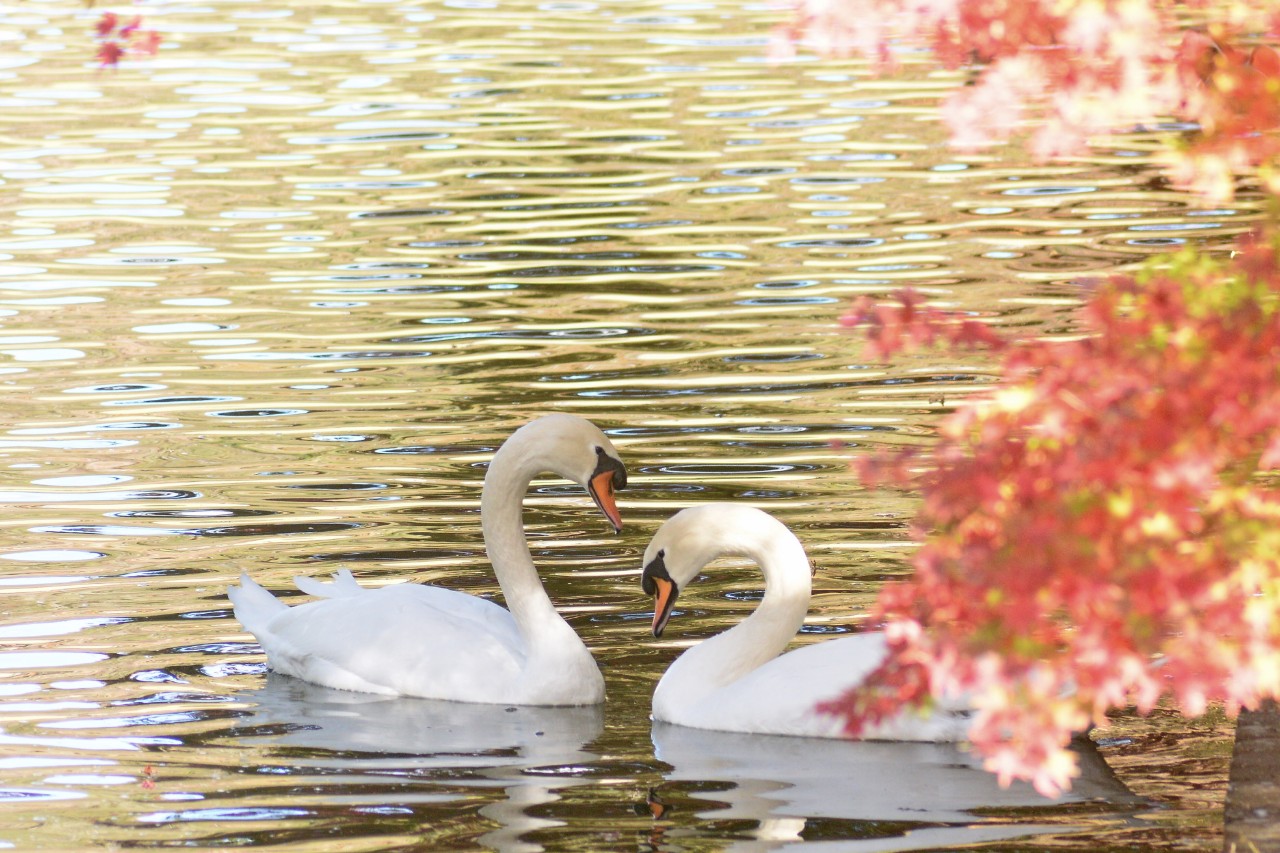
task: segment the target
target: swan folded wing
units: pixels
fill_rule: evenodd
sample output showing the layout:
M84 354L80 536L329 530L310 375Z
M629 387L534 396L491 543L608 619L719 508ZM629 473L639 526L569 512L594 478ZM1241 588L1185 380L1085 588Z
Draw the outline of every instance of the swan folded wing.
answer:
M722 730L812 737L847 738L841 718L816 712L816 706L864 679L880 664L886 652L882 634L868 633L807 645L769 661L687 709L688 720L673 720L685 725ZM867 730L861 739L872 740L945 742L964 741L968 726L968 714L951 712L945 709L924 716L910 711Z
M815 705L834 698L845 690L861 682L879 666L887 652L883 635L876 631L810 645L796 650L770 662L789 673L777 676L797 703L803 703L805 710L797 715L801 727L813 729L816 736L846 737L842 719L816 712ZM969 720L968 712L956 714L942 708L935 712L925 713L909 710L866 729L859 738L865 740L940 742L957 742L966 740ZM834 734L816 734L830 731Z
M831 643L822 643L776 658L749 672L685 709L686 719L671 720L680 724L717 730L813 737L841 737L841 720L815 712L815 706L839 691L834 685L847 683L849 663L844 656L829 653L803 655L805 659L792 661L792 656Z
M367 692L471 701L503 701L500 690L515 681L525 662L521 639L510 613L489 601L441 587L402 584L293 607L274 617L259 638L274 669L325 686Z

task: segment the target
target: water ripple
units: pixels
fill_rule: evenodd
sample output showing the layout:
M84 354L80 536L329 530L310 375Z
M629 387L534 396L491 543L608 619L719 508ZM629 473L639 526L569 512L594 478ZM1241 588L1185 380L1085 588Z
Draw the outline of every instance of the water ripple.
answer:
M926 67L917 52L901 51L902 74L876 77L862 60L767 62L765 45L782 12L763 3L572 0L449 0L424 6L366 3L304 7L228 2L135 9L164 36L159 54L96 74L91 24L102 12L29 3L0 10L0 109L7 121L0 170L8 228L0 237L0 378L9 392L0 443L7 534L1 556L0 796L7 813L0 844L51 849L289 845L302 849L617 849L619 835L656 841L651 813L634 814L635 792L657 787L675 803L682 845L714 849L803 821L808 835L854 843L868 828L810 806L782 816L766 797L727 822L714 805L742 792L741 781L703 774L680 781L654 751L647 702L674 649L653 642L635 574L646 537L676 508L708 500L746 501L771 510L801 534L819 569L802 643L861 628L882 580L904 575L912 496L863 491L846 467L865 448L929 445L941 415L991 383L992 365L981 354L911 354L880 364L837 321L847 302L910 284L936 305L1033 337L1076 334L1081 276L1105 275L1182 244L1226 248L1262 211L1248 190L1231 204L1203 210L1159 181L1149 155L1161 145L1153 129L1109 139L1085 161L1038 165L947 149L937 104L967 76ZM527 740L432 752L415 739L380 752L350 738L373 720L378 734L421 735L422 712L397 716L381 697L263 695L268 676L260 646L236 624L225 590L242 571L296 604L292 576L350 569L369 587L413 580L496 596L478 520L483 477L498 446L519 425L548 410L583 413L605 429L632 472L619 500L627 531L614 538L581 487L546 475L531 487L523 519L549 592L603 664L610 702L569 749L543 753L563 729L539 725ZM1224 785L1223 733L1147 719L1167 744L1157 749L1127 748L1121 768L1163 792L1158 822L1093 802L1084 834L1078 811L999 809L946 822L960 834L991 828L1051 833L1050 846L1079 850L1147 843L1211 847L1202 799ZM749 611L761 593L756 570L741 566L702 582L672 626L676 643L713 633ZM876 830L888 845L939 826L910 816ZM347 738L338 744L289 742L316 733Z

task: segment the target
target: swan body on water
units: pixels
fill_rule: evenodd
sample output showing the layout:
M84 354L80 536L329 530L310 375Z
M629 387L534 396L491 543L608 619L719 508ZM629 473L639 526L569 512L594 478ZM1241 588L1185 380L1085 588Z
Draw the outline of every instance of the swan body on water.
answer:
M294 578L300 589L321 599L290 608L246 575L229 592L237 619L259 640L273 670L328 687L363 692L469 702L526 705L589 705L604 701L604 681L590 651L552 604L535 569L523 531L522 500L532 478L548 470L585 487L617 533L622 525L613 494L626 484L626 471L609 439L589 421L571 414L553 414L534 420L514 432L495 455L486 474L481 499L481 517L486 549L509 609L482 598L442 587L402 583L375 589L361 587L348 570L339 571L331 584L304 577Z
M655 596L653 636L661 636L679 593L709 563L723 556L744 556L759 564L765 579L765 592L755 611L739 624L690 648L673 662L658 684L653 699L653 720L689 727L722 731L831 738L845 737L842 719L815 711L816 706L866 678L882 662L887 650L882 632L868 632L811 644L782 655L804 622L811 593L811 567L802 544L786 526L764 511L740 504L714 503L681 510L662 525L645 551L642 583L646 593ZM965 741L969 720L968 708L944 705L928 716L909 711L866 730L862 739L937 742Z

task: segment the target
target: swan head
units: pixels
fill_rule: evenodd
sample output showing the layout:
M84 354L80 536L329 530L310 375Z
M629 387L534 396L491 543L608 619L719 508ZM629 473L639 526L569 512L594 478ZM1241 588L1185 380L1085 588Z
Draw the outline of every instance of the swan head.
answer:
M592 499L611 524L615 533L620 533L622 528L622 520L616 504L616 491L626 487L627 477L625 466L617 457L610 443L605 439L608 450L604 446L596 445L596 464L585 486Z
M742 505L714 503L684 509L667 519L654 536L647 548L643 560L642 586L645 593L656 598L651 632L656 637L661 636L681 590L696 578L705 565L722 555L742 552L734 543L739 534L748 528L755 517L766 516L763 512Z
M596 505L608 520L616 533L621 532L622 522L616 503L616 491L627 487L627 471L612 443L599 428L589 421L576 415L557 413L536 419L517 430L507 442L529 448L537 466L573 481L586 490Z
M766 564L780 557L799 562L804 566L803 577L789 580L775 573L772 583L776 585L795 585L802 587L807 601L809 578L809 565L801 544L782 522L762 510L744 504L730 503L711 503L681 510L663 523L647 547L643 560L642 585L645 593L656 598L651 632L656 637L661 636L681 590L695 579L707 564L723 556L746 556L762 564L768 586L771 570Z
M655 600L652 632L654 637L660 637L670 616L680 591L680 586L671 576L665 562L666 550L661 548L651 556L646 553L642 577L642 586L646 594L653 596Z

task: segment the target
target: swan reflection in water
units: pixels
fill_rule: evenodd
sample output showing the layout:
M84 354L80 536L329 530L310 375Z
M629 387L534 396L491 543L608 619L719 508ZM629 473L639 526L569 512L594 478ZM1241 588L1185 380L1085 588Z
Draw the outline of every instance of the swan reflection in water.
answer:
M698 815L711 820L747 819L758 823L757 830L725 850L762 851L800 844L811 821L829 819L868 822L865 838L850 838L846 828L840 841L807 841L805 849L852 853L940 849L1052 832L1067 833L1100 816L1084 816L1073 822L1050 821L1053 805L1101 802L1116 808L1102 811L1101 819L1114 820L1151 805L1127 789L1089 741L1072 744L1083 771L1070 792L1056 800L1046 799L1022 782L1001 789L994 775L982 769L981 760L953 744L857 741L711 731L655 722L652 732L656 758L672 766L665 779L672 782L724 781L732 788L691 794L717 803ZM1048 809L1020 819L981 817L976 810ZM673 827L667 839L675 843L680 832Z
M558 821L531 816L529 809L560 800L559 791L588 782L581 766L600 757L584 748L603 731L603 706L561 707L491 705L366 694L330 689L272 672L262 688L238 694L250 707L231 732L238 739L253 739L258 747L287 749L280 759L301 774L316 772L311 780L331 788L326 800L353 804L352 785L396 785L394 801L401 803L467 800L457 788L502 789L503 798L484 795L489 802L477 811L499 826L476 840L486 848L513 853L544 850L542 846L522 840L530 832L562 824ZM386 790L357 800L381 807L388 803ZM417 795L403 791L406 780L426 783ZM441 785L432 790L433 770Z

